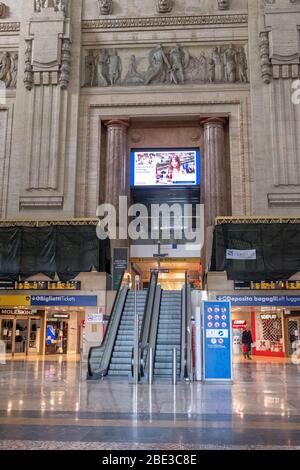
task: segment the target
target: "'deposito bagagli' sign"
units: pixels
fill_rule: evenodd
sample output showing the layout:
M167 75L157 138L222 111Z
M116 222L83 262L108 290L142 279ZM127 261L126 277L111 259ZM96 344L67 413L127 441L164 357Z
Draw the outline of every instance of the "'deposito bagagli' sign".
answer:
M232 349L231 326L231 311L229 302L205 301L203 304L203 323L204 333L203 337L204 345L204 380L209 381L232 381Z

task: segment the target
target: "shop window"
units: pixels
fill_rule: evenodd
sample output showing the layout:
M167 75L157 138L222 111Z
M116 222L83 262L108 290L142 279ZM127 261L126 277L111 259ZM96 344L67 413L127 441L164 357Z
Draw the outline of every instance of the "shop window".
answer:
M283 352L283 335L282 320L280 314L271 312L267 312L256 315L256 351L263 351L275 353L279 353Z

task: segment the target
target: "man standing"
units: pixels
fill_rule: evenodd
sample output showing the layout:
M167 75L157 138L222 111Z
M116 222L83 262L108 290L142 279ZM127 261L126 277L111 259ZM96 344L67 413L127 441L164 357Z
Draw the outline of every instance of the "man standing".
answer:
M246 360L246 357L251 360L252 360L251 355L251 345L253 342L252 336L251 332L248 327L247 327L245 331L243 332L242 337L242 341L244 357Z

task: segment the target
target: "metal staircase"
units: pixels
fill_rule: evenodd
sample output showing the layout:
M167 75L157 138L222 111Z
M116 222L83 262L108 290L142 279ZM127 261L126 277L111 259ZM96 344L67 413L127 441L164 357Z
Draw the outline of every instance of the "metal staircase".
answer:
M135 291L128 291L123 311L112 354L108 371L108 376L123 377L128 377L131 373L132 350L134 346L134 313L135 299L134 301ZM139 329L140 329L146 304L147 290L142 291L137 291L137 311L139 318Z
M154 365L154 378L168 378L172 377L172 365L173 349L176 348L177 352L177 376L180 377L181 369L181 355L182 333L182 295L181 291L162 291L161 297L159 318L157 332Z

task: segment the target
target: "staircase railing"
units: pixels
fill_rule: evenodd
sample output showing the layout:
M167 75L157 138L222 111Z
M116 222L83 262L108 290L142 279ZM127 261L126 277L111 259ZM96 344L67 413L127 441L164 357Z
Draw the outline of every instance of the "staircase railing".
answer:
M113 305L111 313L104 337L100 346L92 347L90 348L88 358L88 379L96 379L107 375L108 370L113 350L114 345L120 322L129 287L128 284L122 287L125 271L124 271L121 278ZM100 359L99 366L92 368L93 355Z

